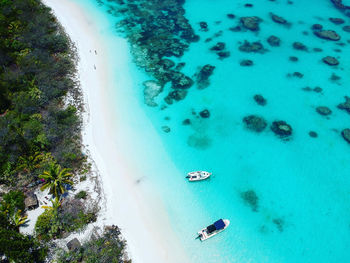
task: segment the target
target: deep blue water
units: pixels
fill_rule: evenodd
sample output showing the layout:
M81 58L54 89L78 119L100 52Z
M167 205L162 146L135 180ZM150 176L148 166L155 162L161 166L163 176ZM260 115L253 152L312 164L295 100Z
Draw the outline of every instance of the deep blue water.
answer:
M182 58L173 60L187 63L183 71L192 77L202 65L209 64L216 66L208 88L200 90L192 86L186 99L163 109L164 99L171 87L167 87L157 99L160 106L153 109L143 104L142 81L150 78L141 71L135 73L134 91L141 107L161 138L164 148L178 170L155 172L148 178L159 192L166 206L174 231L178 235L192 262L258 262L291 262L329 263L350 261L350 146L339 133L346 128L350 128L350 114L337 108L338 104L344 102L344 95L350 96L350 33L343 31L342 26L350 24L350 19L344 15L327 0L293 1L292 5L286 0L266 1L251 1L253 7L245 8L246 1L220 0L187 0L185 4L186 16L201 38L199 42L193 43ZM231 222L230 227L221 234L203 243L194 239L197 231L219 218L228 218ZM255 15L262 19L259 32L244 31L232 32L229 28L238 25L239 17ZM263 116L269 124L261 134L246 129L241 119L252 114ZM284 120L293 127L293 134L288 141L280 139L268 127L275 120ZM325 29L335 30L343 37L337 42L319 39L312 33L311 26L316 23L322 24ZM191 184L183 180L186 172L199 169L213 171L213 176L207 181ZM268 51L264 53L244 53L238 50L239 41L260 41ZM208 49L219 41L226 43L226 50L230 51L230 57L220 60L216 54ZM258 196L255 210L242 198L242 192L252 191ZM290 21L290 26L279 25L270 19L270 11ZM322 62L324 56L335 56L341 63L333 68ZM281 40L280 47L271 47L266 40L270 35L277 35ZM314 109L319 106L327 106L333 111L328 117L319 115ZM261 94L268 100L265 106L258 105L253 99L254 94ZM304 43L308 48L308 52L293 49L292 44L297 41ZM338 17L346 20L344 25L336 25L329 21L328 17ZM210 117L206 119L199 117L197 113L204 109L210 110ZM252 67L242 67L239 62L244 59L255 61ZM199 31L201 21L208 22L209 32ZM157 149L152 149L151 155L158 160L161 167L163 156L157 156ZM287 75L296 71L305 74L303 78L288 77ZM305 91L304 87L321 87L323 92ZM208 42L203 41L220 31L221 35ZM333 73L342 78L336 81L329 80ZM172 130L167 134L161 129L165 124ZM298 56L298 62L290 62L289 56ZM181 122L189 117L191 125L185 126ZM318 138L309 137L309 131L317 132ZM236 14L236 19L228 19L227 13ZM118 19L106 13L104 14L113 21ZM323 52L315 52L312 48L321 48ZM144 137L145 143L153 140Z

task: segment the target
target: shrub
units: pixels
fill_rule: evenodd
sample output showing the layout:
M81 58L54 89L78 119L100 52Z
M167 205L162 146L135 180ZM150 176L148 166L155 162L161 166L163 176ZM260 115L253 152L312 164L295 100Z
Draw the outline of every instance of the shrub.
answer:
M24 194L20 191L10 191L10 192L4 195L3 198L3 203L2 201L1 205L9 205L8 210L9 210L9 214L12 215L14 214L16 210L19 210L23 211L25 207L24 200L25 198Z
M52 227L57 224L55 217L55 214L53 210L48 209L44 211L44 213L39 216L35 225L35 232L39 239L41 240L45 240L45 241L49 240L53 237L58 234L56 229Z
M78 199L84 199L88 196L87 195L86 191L82 191L84 190L81 191L75 195L75 198Z

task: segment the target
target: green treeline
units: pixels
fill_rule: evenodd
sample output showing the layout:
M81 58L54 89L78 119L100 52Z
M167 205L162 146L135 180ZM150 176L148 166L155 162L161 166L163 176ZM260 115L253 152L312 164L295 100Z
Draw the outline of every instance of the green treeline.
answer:
M71 43L48 8L36 0L0 0L0 9L0 115L0 184L12 185L34 181L44 168L52 162L58 162L61 166L76 169L82 164L84 159L81 151L80 128L81 122L77 113L79 103L72 105L64 106L64 97L69 94L74 98L78 97L78 90L75 81L75 59Z
M12 262L41 262L45 257L46 251L45 244L35 237L26 236L19 233L19 227L26 223L27 218L24 213L24 196L23 191L32 185L53 167L62 167L69 168L75 172L82 169L86 159L81 152L81 121L79 113L82 104L79 99L79 89L75 80L76 72L76 59L73 46L52 14L50 9L45 6L38 0L0 0L0 175L0 186L12 190L1 196L0 209L0 260ZM72 102L69 104L64 101L68 96ZM46 185L50 186L51 180L47 179Z

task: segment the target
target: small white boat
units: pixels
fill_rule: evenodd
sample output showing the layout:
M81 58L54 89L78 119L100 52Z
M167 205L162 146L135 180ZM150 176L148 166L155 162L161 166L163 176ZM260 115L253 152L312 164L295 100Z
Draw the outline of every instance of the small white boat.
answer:
M208 226L209 227L204 228L198 232L199 237L201 241L207 240L208 238L212 237L226 229L229 226L230 222L228 219L219 219L219 220Z
M193 171L195 172L191 172L185 177L189 179L189 181L197 181L204 180L208 178L209 178L212 173L204 171Z

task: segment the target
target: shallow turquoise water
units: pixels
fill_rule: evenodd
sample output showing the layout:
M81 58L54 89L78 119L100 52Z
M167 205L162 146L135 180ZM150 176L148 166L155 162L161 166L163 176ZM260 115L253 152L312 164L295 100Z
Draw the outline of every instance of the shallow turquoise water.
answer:
M333 262L350 262L350 147L340 135L341 129L350 128L350 116L336 107L349 92L350 78L349 33L342 31L342 25L335 25L328 21L328 17L341 17L350 25L350 19L337 10L326 0L294 1L293 5L284 1L252 1L254 8L244 8L245 1L221 0L187 0L185 5L187 17L201 38L198 43L194 43L179 61L186 62L184 72L191 76L203 65L210 64L216 66L209 88L198 90L194 85L185 100L176 103L163 110L143 105L142 81L148 76L135 70L135 83L133 91L145 113L157 130L167 152L178 169L175 173L160 171L149 175L149 179L162 196L174 230L180 238L193 262ZM284 141L274 135L269 128L259 134L246 130L241 119L250 114L262 115L269 123L276 120L286 120L293 128L293 135L290 141ZM230 227L221 234L203 243L194 239L196 231L219 218L228 218L231 222ZM263 19L260 32L233 32L227 29L238 24L238 18L231 20L226 17L229 12L239 17L257 15ZM310 28L313 23L318 23L341 34L343 46L315 37ZM238 41L255 41L260 40L269 51L264 54L253 54L243 53L238 50ZM184 176L187 172L199 169L213 171L213 177L207 181L193 184L186 183ZM218 41L225 42L232 56L220 61L216 54L208 50ZM241 192L253 190L259 198L257 211L253 211L241 198ZM305 52L292 49L292 44L295 40L304 43L311 49L315 47L323 48L323 52ZM287 19L293 25L286 27L272 22L269 16L270 11ZM320 60L327 55L336 56L340 61L340 65L331 69ZM272 34L281 38L281 47L270 47L265 40ZM314 109L318 106L328 106L333 112L329 118L319 115ZM261 94L269 101L265 107L257 105L252 98L256 94ZM205 109L210 110L210 118L204 119L191 114ZM240 67L239 62L243 59L250 59L255 62L253 67ZM323 88L322 93L308 92L301 90L306 86ZM206 21L210 27L208 32L198 31L200 21ZM207 44L203 40L221 30L223 34ZM303 73L303 79L285 77L296 71ZM341 80L332 83L329 79L332 73L341 76ZM152 149L152 158L158 158L161 167L162 156L157 156L157 149ZM167 88L159 97L159 105L165 105L163 99L167 93ZM192 126L182 126L182 121L190 117ZM164 133L161 128L164 124L171 128L171 133ZM307 133L312 130L318 133L318 138L311 138ZM299 62L289 62L289 56L298 56ZM273 221L283 222L281 229ZM105 13L112 22L117 19ZM94 4L92 0L83 4ZM111 30L107 34L118 34ZM338 53L333 49L342 49ZM146 144L149 138L144 138Z

